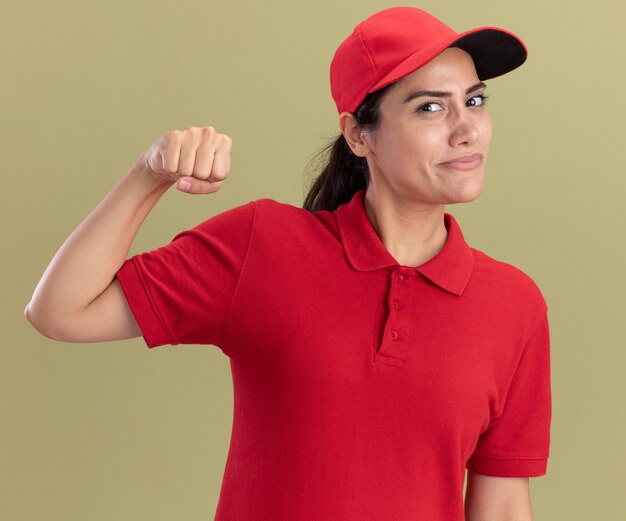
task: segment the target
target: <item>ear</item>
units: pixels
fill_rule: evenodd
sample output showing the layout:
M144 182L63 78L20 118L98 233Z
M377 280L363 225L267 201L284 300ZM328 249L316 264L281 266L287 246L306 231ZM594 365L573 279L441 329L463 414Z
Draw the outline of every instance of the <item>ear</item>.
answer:
M370 150L369 143L364 136L367 133L357 123L352 113L344 112L339 115L339 123L340 129L349 146L354 154L360 157L365 157Z

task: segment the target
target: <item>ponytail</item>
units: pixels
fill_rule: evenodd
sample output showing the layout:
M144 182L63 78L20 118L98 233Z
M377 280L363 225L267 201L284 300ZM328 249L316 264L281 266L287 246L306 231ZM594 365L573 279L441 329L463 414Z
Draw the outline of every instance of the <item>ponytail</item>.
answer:
M368 186L369 171L365 157L357 157L351 150L341 132L335 139L318 152L316 157L328 155L328 162L310 188L304 202L303 207L311 212L322 210L333 210L351 199L351 195Z
M304 200L303 208L311 212L322 210L334 211L337 207L350 201L356 192L368 187L370 176L369 168L365 157L356 156L350 148L342 133L340 133L315 154L309 165L315 165L321 161L325 163L319 175L314 180ZM359 126L370 131L376 130L380 123L380 103L384 94L394 83L367 95L354 114L355 120Z

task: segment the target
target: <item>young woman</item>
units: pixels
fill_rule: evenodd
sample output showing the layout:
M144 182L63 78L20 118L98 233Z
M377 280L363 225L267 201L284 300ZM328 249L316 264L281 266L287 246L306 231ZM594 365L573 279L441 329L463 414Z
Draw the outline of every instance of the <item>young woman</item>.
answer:
M534 281L522 271L469 246L445 205L474 201L481 193L492 131L483 80L506 73L526 61L526 47L513 33L488 26L459 34L424 11L407 6L382 10L360 23L336 51L331 66L331 90L338 109L341 133L331 146L329 160L300 208L261 198L219 214L175 236L169 245L126 259L132 240L151 209L171 186L193 194L217 192L229 172L231 139L208 126L169 132L154 143L64 243L44 273L24 313L35 328L50 338L71 342L98 342L142 336L149 348L166 344L213 344L230 358L235 394L233 431L216 520L466 520L532 519L528 478L546 474L551 416L549 337L546 302Z

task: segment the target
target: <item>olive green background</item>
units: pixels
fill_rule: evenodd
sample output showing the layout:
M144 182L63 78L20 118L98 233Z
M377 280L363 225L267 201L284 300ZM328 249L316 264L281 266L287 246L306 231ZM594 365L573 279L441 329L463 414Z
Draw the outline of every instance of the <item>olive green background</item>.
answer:
M137 236L128 256L167 244L176 233L232 207L263 196L300 206L312 175L305 172L313 153L338 132L337 115L329 92L328 67L334 50L360 20L393 3L378 1L177 2L60 0L6 4L0 21L2 201L3 276L0 382L0 518L10 520L213 520L229 444L232 418L232 386L228 358L215 346L164 346L149 350L141 339L85 345L53 341L35 332L22 313L47 264L65 239L152 142L169 130L209 124L234 138L231 174L218 193L204 196L184 194L172 189L160 200ZM573 3L567 0L510 2L479 0L472 2L425 1L418 4L460 31L483 25L504 26L521 36L530 48L527 64L504 77L488 81L494 134L483 194L471 204L446 206L458 219L470 245L524 270L538 283L549 305L552 346L553 424L548 475L530 480L535 520L626 520L625 479L625 268L624 69L624 8L617 2Z

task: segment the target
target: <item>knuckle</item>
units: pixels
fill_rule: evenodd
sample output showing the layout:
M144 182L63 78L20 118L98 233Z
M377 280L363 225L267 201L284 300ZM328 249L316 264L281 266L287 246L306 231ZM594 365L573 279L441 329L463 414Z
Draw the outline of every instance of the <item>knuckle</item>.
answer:
M180 137L181 133L181 131L177 130L171 130L166 133L165 137L165 141L168 143L177 141Z
M214 137L217 133L215 129L213 127L209 126L205 126L201 128L201 133L204 139L205 138L210 139Z
M201 135L200 129L199 127L191 126L187 126L184 132L187 139L197 139L198 136Z

